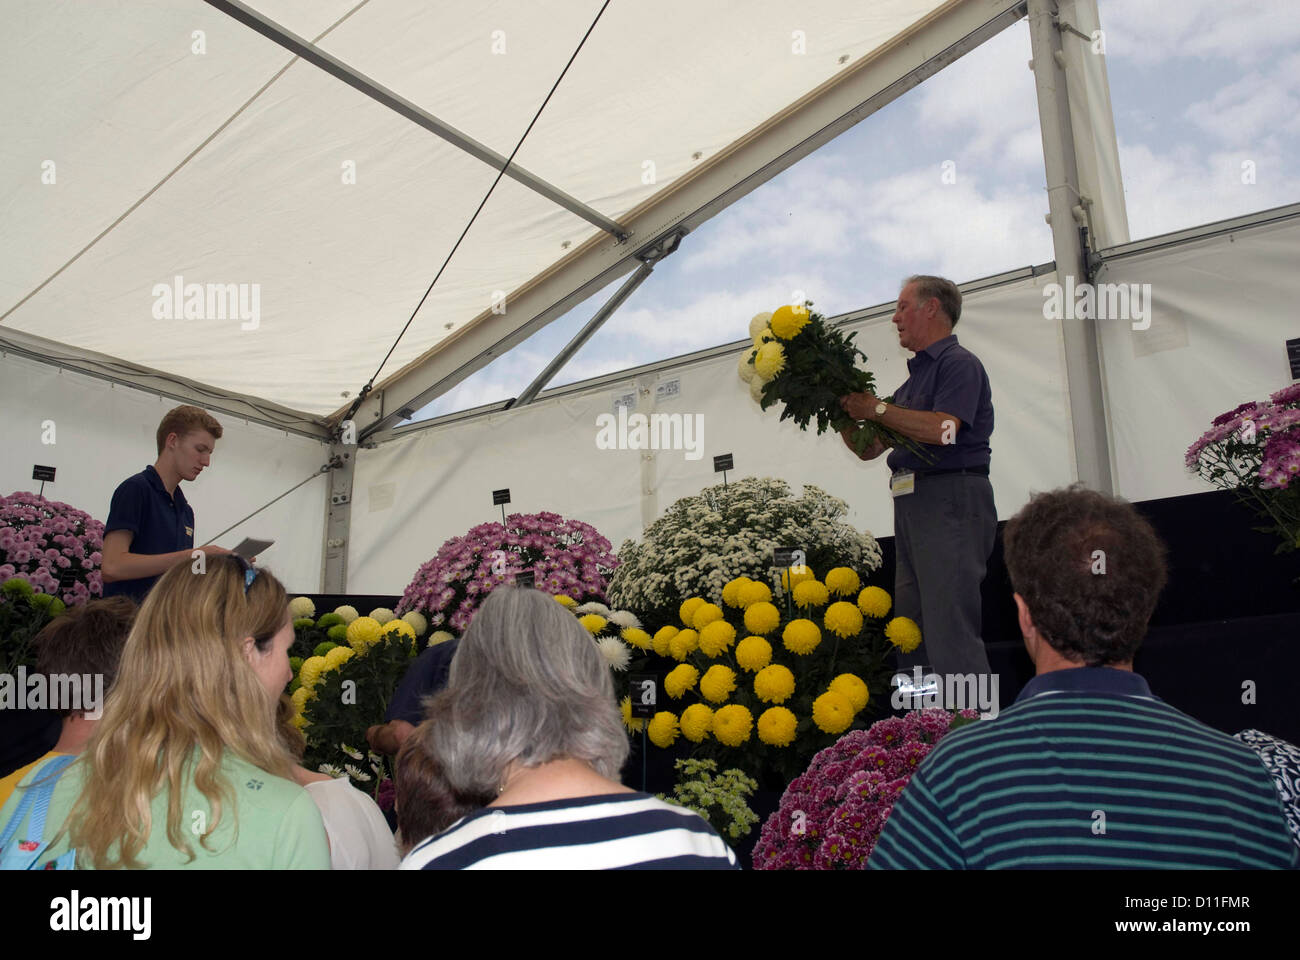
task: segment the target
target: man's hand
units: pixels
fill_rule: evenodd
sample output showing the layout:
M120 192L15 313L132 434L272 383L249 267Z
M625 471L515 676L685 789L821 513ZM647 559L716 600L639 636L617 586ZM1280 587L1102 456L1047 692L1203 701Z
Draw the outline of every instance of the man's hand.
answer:
M839 398L840 405L850 417L856 420L876 420L875 408L880 403L879 399L869 392L848 394Z
M370 726L365 734L371 749L378 753L390 755L396 754L401 745L415 729L413 725L406 721L398 719L382 725Z
M854 427L847 427L841 430L841 435L846 445L854 455L865 461L874 460L887 448L879 437L860 454L856 448L853 441Z

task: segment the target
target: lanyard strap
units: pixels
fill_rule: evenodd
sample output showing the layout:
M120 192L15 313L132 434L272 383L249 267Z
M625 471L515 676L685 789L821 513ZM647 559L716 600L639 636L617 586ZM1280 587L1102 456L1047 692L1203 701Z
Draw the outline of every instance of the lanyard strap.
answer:
M33 809L26 839L42 839L45 821L55 785L67 766L77 759L76 755L61 755L53 758L35 771L29 787L24 790L24 795L12 817L0 835L0 850L6 846L18 829L29 809Z

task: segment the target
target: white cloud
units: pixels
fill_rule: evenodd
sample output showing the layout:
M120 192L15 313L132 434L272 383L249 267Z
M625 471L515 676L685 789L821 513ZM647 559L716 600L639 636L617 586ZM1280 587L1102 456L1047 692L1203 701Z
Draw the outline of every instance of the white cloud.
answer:
M1143 64L1155 64L1181 57L1226 58L1241 64L1257 63L1265 55L1279 48L1293 48L1300 40L1300 17L1295 4L1289 0L1179 0L1099 0L1099 19L1106 36L1106 56L1127 58Z
M1253 70L1245 76L1219 89L1212 98L1195 103L1186 109L1184 116L1206 132L1225 143L1244 149L1263 142L1273 142L1279 133L1300 134L1300 53L1269 64L1265 71Z
M1156 153L1149 145L1119 143L1131 237L1139 239L1295 202L1295 175L1289 175L1284 155L1273 153L1222 151L1207 154L1199 147L1185 144ZM1255 184L1242 183L1243 162L1255 163Z

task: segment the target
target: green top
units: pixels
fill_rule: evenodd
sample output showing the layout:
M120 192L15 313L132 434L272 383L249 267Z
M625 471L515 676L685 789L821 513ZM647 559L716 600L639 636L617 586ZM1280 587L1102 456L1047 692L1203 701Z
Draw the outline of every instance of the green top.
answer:
M151 833L136 861L152 869L330 869L330 854L320 811L306 790L291 781L267 773L230 751L224 753L221 769L235 795L235 810L225 809L205 847L199 844L199 836L212 825L211 805L190 779L186 782L181 828L194 854L192 860L171 845L166 835L167 792L164 788L153 798ZM60 829L80 793L84 765L76 761L67 768L55 786L45 824L45 838L52 838ZM7 824L21 802L25 786L41 776L43 764L25 777L0 810L0 828ZM37 869L66 852L70 846L65 832L42 854ZM13 839L24 840L29 813ZM77 868L90 867L78 858Z

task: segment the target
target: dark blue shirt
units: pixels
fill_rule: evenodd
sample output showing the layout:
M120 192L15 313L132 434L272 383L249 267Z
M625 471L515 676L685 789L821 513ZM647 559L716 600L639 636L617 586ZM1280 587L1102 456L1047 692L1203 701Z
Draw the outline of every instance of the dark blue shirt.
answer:
M920 445L934 460L930 463L909 452L896 449L890 452L887 462L892 471L906 469L916 471L988 466L991 454L989 440L995 424L989 379L980 361L971 352L960 346L954 334L937 341L908 360L909 377L895 394L894 403L903 408L947 413L959 419L961 424L952 444Z
M446 687L451 662L459 643L458 637L427 648L418 655L408 668L396 690L386 712L385 721L404 720L417 726L424 720L424 699Z
M174 494L169 494L155 468L151 465L122 482L115 490L104 532L105 536L117 530L128 530L134 534L128 550L134 554L160 554L192 549L194 545L194 514L178 484ZM159 577L155 576L110 582L103 585L103 596L129 596L139 604Z

